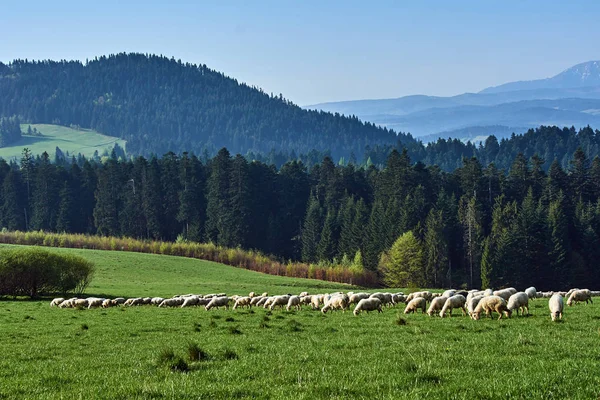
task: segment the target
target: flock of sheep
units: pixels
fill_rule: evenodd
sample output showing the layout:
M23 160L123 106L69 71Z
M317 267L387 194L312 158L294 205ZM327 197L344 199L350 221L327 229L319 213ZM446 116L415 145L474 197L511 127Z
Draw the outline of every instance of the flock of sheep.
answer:
M403 292L393 293L353 293L355 292L311 295L305 291L297 295L289 295L269 296L267 292L260 295L252 292L247 296L228 296L224 293L200 295L190 294L164 298L159 297L106 299L93 297L84 299L76 298L54 298L49 306L63 308L107 308L117 306L129 306L152 305L160 307L181 307L204 306L206 310L223 307L228 308L231 304L233 309L256 306L272 310L277 307L292 310L301 310L303 306L308 306L315 310L319 309L323 313L335 310L344 311L355 303L353 314L356 316L363 312L377 311L382 312L384 306L391 307L401 303L406 304L404 314L414 313L420 310L430 316L438 315L443 318L447 315L451 315L453 309L460 309L464 316L468 315L475 320L480 319L482 312L491 317L495 311L501 319L504 314L509 319L514 311L529 314L529 300L537 298L549 298L549 307L552 320L562 319L564 304L563 298L566 297L568 306L581 302L592 302L592 296L600 296L600 292L586 289L572 289L567 292L537 292L533 286L522 292L509 288L495 291L488 289L482 291L474 290L469 291L447 290L442 293L433 293L429 291L414 292L404 296Z

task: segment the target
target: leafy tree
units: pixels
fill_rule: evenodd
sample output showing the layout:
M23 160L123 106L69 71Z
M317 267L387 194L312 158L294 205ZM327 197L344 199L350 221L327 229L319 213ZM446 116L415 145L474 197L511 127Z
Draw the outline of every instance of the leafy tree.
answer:
M401 235L394 243L390 250L384 253L381 258L379 267L385 283L391 287L423 287L426 283L423 274L424 255L422 247L412 232L408 231Z

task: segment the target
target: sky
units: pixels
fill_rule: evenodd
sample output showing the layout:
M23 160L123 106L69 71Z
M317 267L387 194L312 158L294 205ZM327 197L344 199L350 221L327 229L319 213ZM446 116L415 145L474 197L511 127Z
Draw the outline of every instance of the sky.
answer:
M279 94L300 105L342 100L392 98L415 94L446 96L479 90L511 81L550 77L577 63L600 59L600 30L596 28L600 7L600 1L497 1L489 0L467 1L321 1L308 0L286 1L159 1L113 0L93 1L30 0L5 2L0 15L0 62L9 62L15 59L91 59L97 56L123 52L155 53L197 64L203 64L270 93Z

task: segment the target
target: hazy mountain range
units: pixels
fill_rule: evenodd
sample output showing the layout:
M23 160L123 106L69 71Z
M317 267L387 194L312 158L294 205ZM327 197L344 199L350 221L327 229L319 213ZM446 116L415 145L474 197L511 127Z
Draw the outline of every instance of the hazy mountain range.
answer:
M512 132L521 133L528 129L543 125L550 125L582 127L588 125L600 127L600 61L591 61L576 65L550 78L528 81L518 81L484 89L478 93L467 93L450 97L441 97L421 95L407 96L395 99L361 100L325 103L307 106L304 108L336 112L346 115L354 115L363 120L372 122L402 132L409 132L425 141L434 140L440 137L454 137L466 140L479 140L491 134L501 137L509 136Z

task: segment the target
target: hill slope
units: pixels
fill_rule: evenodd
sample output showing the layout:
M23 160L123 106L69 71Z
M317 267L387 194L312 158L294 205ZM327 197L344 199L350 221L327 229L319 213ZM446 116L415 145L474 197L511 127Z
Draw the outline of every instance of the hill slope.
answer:
M360 122L357 118L348 118L315 111L306 111L281 97L273 96L241 83L203 65L184 64L180 61L152 55L132 54L119 54L98 58L85 64L75 61L50 61L34 62L17 60L7 65L0 65L0 116L18 115L31 122L42 123L74 124L125 139L130 153L139 154L192 151L199 155L206 150L212 153L224 146L232 152L244 153L251 151L267 153L272 150L301 153L306 153L314 149L322 151L331 150L334 156L348 155L352 152L362 154L366 145L393 144L398 140L411 142L412 138Z

